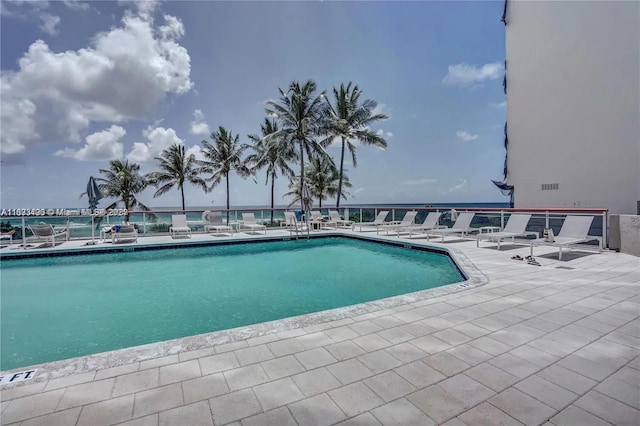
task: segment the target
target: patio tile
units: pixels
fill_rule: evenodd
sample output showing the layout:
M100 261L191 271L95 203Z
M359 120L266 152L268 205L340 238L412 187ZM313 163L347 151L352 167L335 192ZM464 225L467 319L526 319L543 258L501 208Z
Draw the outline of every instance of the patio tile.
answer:
M538 425L555 413L554 409L544 404L513 388L510 388L492 398L488 402L495 406L510 416L513 417L525 425Z
M362 362L365 366L375 374L384 371L390 370L403 364L402 362L392 356L382 349L378 351L359 356L357 359Z
M426 357L422 361L442 373L447 377L452 376L469 368L470 365L456 357L446 352L442 352L437 354Z
M558 410L562 409L567 406L578 398L578 395L571 392L536 375L533 375L515 385L514 387L543 403Z
M48 382L43 382L26 385L19 386L7 389L3 389L0 393L0 400L4 402L7 401L27 396L41 393L45 387Z
M282 379L254 387L254 392L261 404L262 408L266 411L303 399L305 397L297 387L292 379L288 377L283 379Z
M614 373L617 368L598 363L575 355L569 355L558 362L557 365L558 365L592 379L600 381Z
M162 386L168 384L195 378L201 376L201 372L198 360L192 360L166 366L160 367L160 385Z
M140 372L122 375L116 377L111 396L114 397L130 394L157 387L159 386L159 368L144 370Z
M471 323L464 323L459 325L452 327L452 329L460 332L474 339L484 336L492 332L488 330Z
M127 395L117 398L115 398L89 405L83 406L81 414L77 422L77 426L98 426L114 424L130 420L132 418L134 403L134 395Z
M406 363L418 360L427 356L428 354L423 351L410 343L406 342L406 343L397 344L385 349L385 351L402 362Z
M386 402L387 402L397 399L415 391L416 388L392 370L364 380L364 383Z
M304 350L308 350L324 346L335 342L322 332L317 332L315 333L309 334L302 336L296 338L295 340L299 342L303 346Z
M230 352L247 347L248 345L249 344L245 341L236 341L238 342L234 342L218 345L214 347L215 351L216 354L220 354Z
M100 380L113 377L117 377L138 371L139 363L134 363L128 364L121 366L113 367L96 371L95 380Z
M429 354L432 354L447 350L451 347L451 345L436 338L431 335L427 335L410 341L410 343L421 349Z
M574 403L578 407L600 418L619 426L628 425L637 425L640 418L640 411L606 396L596 391L591 391Z
M250 388L210 399L209 403L213 414L214 424L221 425L255 415L263 411L254 393Z
M254 364L226 371L223 374L230 391L235 391L246 388L255 386L269 381L268 375L260 364Z
M307 334L305 330L301 328L296 328L298 329L293 329L281 332L276 333L279 338L282 339L289 339Z
M118 424L118 426L158 426L158 419L159 415L157 414L147 416L128 421L127 422Z
M295 375L291 377L298 387L306 397L309 397L341 386L340 382L325 368L317 369Z
M182 405L184 403L182 393L181 385L178 383L137 393L135 395L134 410L133 417L140 417Z
M370 334L358 337L352 340L356 344L361 347L367 352L371 352L387 347L391 345L391 343L376 333L372 333L374 334Z
M610 377L596 387L595 390L604 395L617 400L637 409L640 409L640 375L636 375L636 383L632 384L627 382Z
M343 361L326 367L331 374L338 379L339 382L344 385L372 376L373 374L363 363L356 359L351 359L349 360Z
M370 413L365 413L360 415L340 423L335 426L382 426Z
M485 336L474 340L468 343L474 347L492 355L496 356L501 354L507 352L513 348L513 346L509 345L493 339L489 336Z
M402 398L395 401L374 409L370 412L375 416L377 420L385 426L410 425L432 426L436 424L425 414L404 398Z
M354 343L350 340L341 342L325 346L325 349L329 351L335 358L341 361L352 358L356 357L365 353L365 351L359 346Z
M215 374L209 375L182 382L183 396L184 396L185 404L190 404L194 402L218 396L230 392L225 379L223 373L217 373Z
M216 353L214 347L207 347L201 349L184 352L178 354L179 361L182 362L200 358L213 355Z
M555 425L560 426L574 426L578 425L601 426L611 426L611 424L573 405L571 405L561 412L549 420Z
M294 418L299 425L327 426L338 422L346 418L346 416L327 394L322 394L294 403L288 406Z
M227 353L219 354L198 359L200 365L201 371L203 375L207 375L220 372L227 370L233 369L239 367L240 365L234 353L232 351Z
M469 341L472 340L470 337L462 333L452 329L447 329L431 334L436 338L452 346L460 345Z
M384 402L377 395L361 382L357 382L328 392L328 394L331 398L342 410L348 417L352 417L362 413L378 406L383 405Z
M416 337L404 330L402 326L392 328L383 330L374 334L381 337L388 341L392 344L397 344L402 343L415 338Z
M461 413L467 408L464 402L453 396L437 385L433 385L410 395L406 397L409 401L429 417L439 423L443 423Z
M496 392L500 392L512 385L521 379L510 374L487 362L485 362L465 371L465 374L481 383Z
M421 321L417 321L400 326L399 327L400 329L416 337L421 337L427 335L436 331L437 330L429 326L428 326Z
M635 387L640 387L640 372L637 370L629 367L629 364L619 370L613 375L610 377L612 378L623 381L632 385Z
M323 331L327 336L335 342L339 342L355 338L360 335L350 328L346 326L337 327Z
M480 426L521 426L523 424L487 402L484 402L461 415L458 418L467 425Z
M277 357L281 357L306 350L302 343L294 339L289 339L287 340L281 340L268 343L267 342L267 346L272 353Z
M527 344L525 344L509 352L509 354L513 355L529 362L540 367L546 367L558 361L561 358L543 351L537 349Z
M214 424L210 408L207 401L202 401L192 404L183 406L165 411L159 414L159 426L172 426L181 424L185 425L202 426L213 426Z
M524 378L540 370L540 367L539 367L511 354L504 354L487 361L491 364L517 377Z
M347 326L360 335L364 335L374 333L379 331L383 329L382 327L370 320L366 320L368 321L356 322Z
M43 426L66 425L75 425L80 414L82 407L76 407L68 410L60 411L50 414L34 418L21 422L19 426Z
M438 386L450 394L464 402L466 407L472 407L496 394L489 388L467 376L463 372L439 383Z
M261 336L248 339L246 341L249 346L256 346L268 343L275 341L279 339L275 333L269 333L271 334L266 334Z
M576 350L574 347L567 345L560 344L559 342L546 338L546 336L543 336L528 343L528 345L535 348L556 356L563 357L568 355Z
M380 326L384 329L389 329L403 324L405 323L397 318L396 318L391 315L387 315L387 316L378 317L373 319L371 321Z
M394 371L412 384L418 388L423 388L444 379L446 377L420 360L407 364L395 369Z
M492 355L480 350L475 348L468 343L461 345L457 346L447 351L450 354L471 365L475 365L485 361L492 358Z
M252 346L247 348L243 348L235 351L235 354L241 366L245 366L250 364L257 363L262 361L269 360L274 358L274 356L271 352L266 345L262 344L264 345Z
M109 398L113 387L115 379L112 378L99 381L82 384L66 388L65 392L57 407L57 410L61 410L104 400ZM13 406L14 402L10 408Z
M317 348L304 352L298 353L294 355L297 359L305 368L305 369L309 370L324 366L338 362L328 351L323 348Z
M290 412L286 407L282 407L250 417L242 420L242 426L297 426L297 424Z
M491 338L513 347L519 346L543 335L546 332L521 324L516 324L495 332L490 335Z
M85 383L93 381L95 376L97 372L93 371L87 373L75 374L57 379L49 380L46 384L44 391L48 391L63 388L69 387L78 384Z
M275 380L283 377L293 375L305 371L304 367L292 356L291 355L260 363L270 380Z
M141 361L139 365L139 370L142 370L154 368L179 362L179 358L178 355L172 355L147 360L145 361Z

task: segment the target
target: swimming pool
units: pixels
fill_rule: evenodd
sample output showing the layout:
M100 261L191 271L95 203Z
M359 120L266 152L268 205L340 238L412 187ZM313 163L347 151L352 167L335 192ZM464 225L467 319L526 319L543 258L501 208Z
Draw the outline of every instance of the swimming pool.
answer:
M448 255L353 239L332 237L307 240L267 242L41 258L2 261L0 369L4 370L263 322L365 302L459 282L465 279Z

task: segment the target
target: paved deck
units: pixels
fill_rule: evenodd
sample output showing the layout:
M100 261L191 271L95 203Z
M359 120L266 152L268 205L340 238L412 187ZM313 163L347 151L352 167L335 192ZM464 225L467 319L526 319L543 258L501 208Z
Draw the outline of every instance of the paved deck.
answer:
M459 249L490 281L482 287L327 322L113 367L29 382L0 389L2 425L240 425L463 425L640 425L640 258L616 253L588 254L571 251L559 262L552 248L537 248L535 253L541 267L510 259L516 254L527 256L529 248L504 245L501 252L488 243L477 249L474 242L451 239L441 246Z

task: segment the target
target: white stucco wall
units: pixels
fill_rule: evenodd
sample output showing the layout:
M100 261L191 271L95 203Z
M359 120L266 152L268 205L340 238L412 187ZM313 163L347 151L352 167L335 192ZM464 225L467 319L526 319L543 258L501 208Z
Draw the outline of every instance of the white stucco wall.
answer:
M508 184L515 186L515 207L601 207L610 209L611 213L636 214L636 204L640 196L640 1L509 1L506 27L508 151ZM540 184L559 184L559 189L543 191Z

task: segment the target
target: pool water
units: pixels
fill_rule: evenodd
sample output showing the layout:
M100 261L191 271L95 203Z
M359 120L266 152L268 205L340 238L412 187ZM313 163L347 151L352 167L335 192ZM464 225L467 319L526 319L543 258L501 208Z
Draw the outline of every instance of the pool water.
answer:
M263 322L360 303L459 282L465 279L447 255L345 238L322 238L308 240L226 245L13 260L1 261L1 328L0 369L4 370Z

